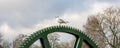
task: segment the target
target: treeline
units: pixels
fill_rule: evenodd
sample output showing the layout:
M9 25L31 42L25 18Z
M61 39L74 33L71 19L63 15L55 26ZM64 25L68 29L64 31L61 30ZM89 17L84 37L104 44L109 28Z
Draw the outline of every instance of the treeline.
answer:
M48 36L50 44L52 48L73 48L73 43L74 45L75 40L74 40L67 42L58 42L60 41L59 36L60 38L60 35L56 33L53 33ZM0 48L18 48L20 44L27 36L28 35L20 34L15 38L15 40L13 42L5 41L2 39L2 35L0 35ZM29 47L30 48L42 48L42 46L37 44L34 44Z

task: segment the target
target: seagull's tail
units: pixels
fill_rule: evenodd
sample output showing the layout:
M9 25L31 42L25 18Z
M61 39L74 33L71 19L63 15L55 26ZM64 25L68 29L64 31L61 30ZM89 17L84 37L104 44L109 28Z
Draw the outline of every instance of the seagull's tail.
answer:
M65 23L69 23L67 20Z

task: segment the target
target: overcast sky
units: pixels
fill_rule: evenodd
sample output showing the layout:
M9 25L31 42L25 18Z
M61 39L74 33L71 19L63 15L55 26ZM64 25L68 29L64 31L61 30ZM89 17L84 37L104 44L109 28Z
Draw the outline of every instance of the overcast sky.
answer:
M6 39L10 39L13 38L19 34L26 34L28 35L36 31L37 30L38 30L47 26L55 25L59 25L58 24L55 19L55 16L59 16L65 20L69 21L70 23L66 25L74 26L72 27L78 28L82 30L83 29L83 25L84 25L86 21L88 16L95 13L102 11L102 10L111 6L115 6L119 7L120 1L120 0L0 0L0 33L1 33L5 36L2 36Z

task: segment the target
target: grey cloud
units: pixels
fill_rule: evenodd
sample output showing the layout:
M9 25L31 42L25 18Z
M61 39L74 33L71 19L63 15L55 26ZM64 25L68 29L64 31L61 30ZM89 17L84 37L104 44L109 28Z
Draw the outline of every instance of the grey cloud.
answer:
M44 20L48 19L52 19L56 16L58 15L62 15L67 11L76 12L87 11L85 10L89 9L89 5L93 3L95 1L85 0L73 0L75 1L71 0L19 0L15 1L17 0L13 0L9 2L5 1L0 1L4 3L0 3L0 24L4 22L6 22L13 27L21 27L19 26L29 27L34 24L38 22L42 22Z
M12 0L11 2L3 1L5 3L1 3L0 8L0 21L1 23L6 22L11 25L14 26L29 26L37 22L43 21L45 19L49 19L54 18L54 16L58 15L63 14L66 9L70 7L69 6L73 3L72 2L67 0L68 1L60 0L59 1L53 0L49 1L51 0L43 0L45 1L37 0L32 1L34 0L28 0L22 1L24 0L17 0L19 1Z

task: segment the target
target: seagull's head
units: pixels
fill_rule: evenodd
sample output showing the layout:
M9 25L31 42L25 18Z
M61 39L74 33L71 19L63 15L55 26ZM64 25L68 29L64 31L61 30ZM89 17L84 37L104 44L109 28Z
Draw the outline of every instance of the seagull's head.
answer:
M59 16L54 17L57 18L59 18Z

